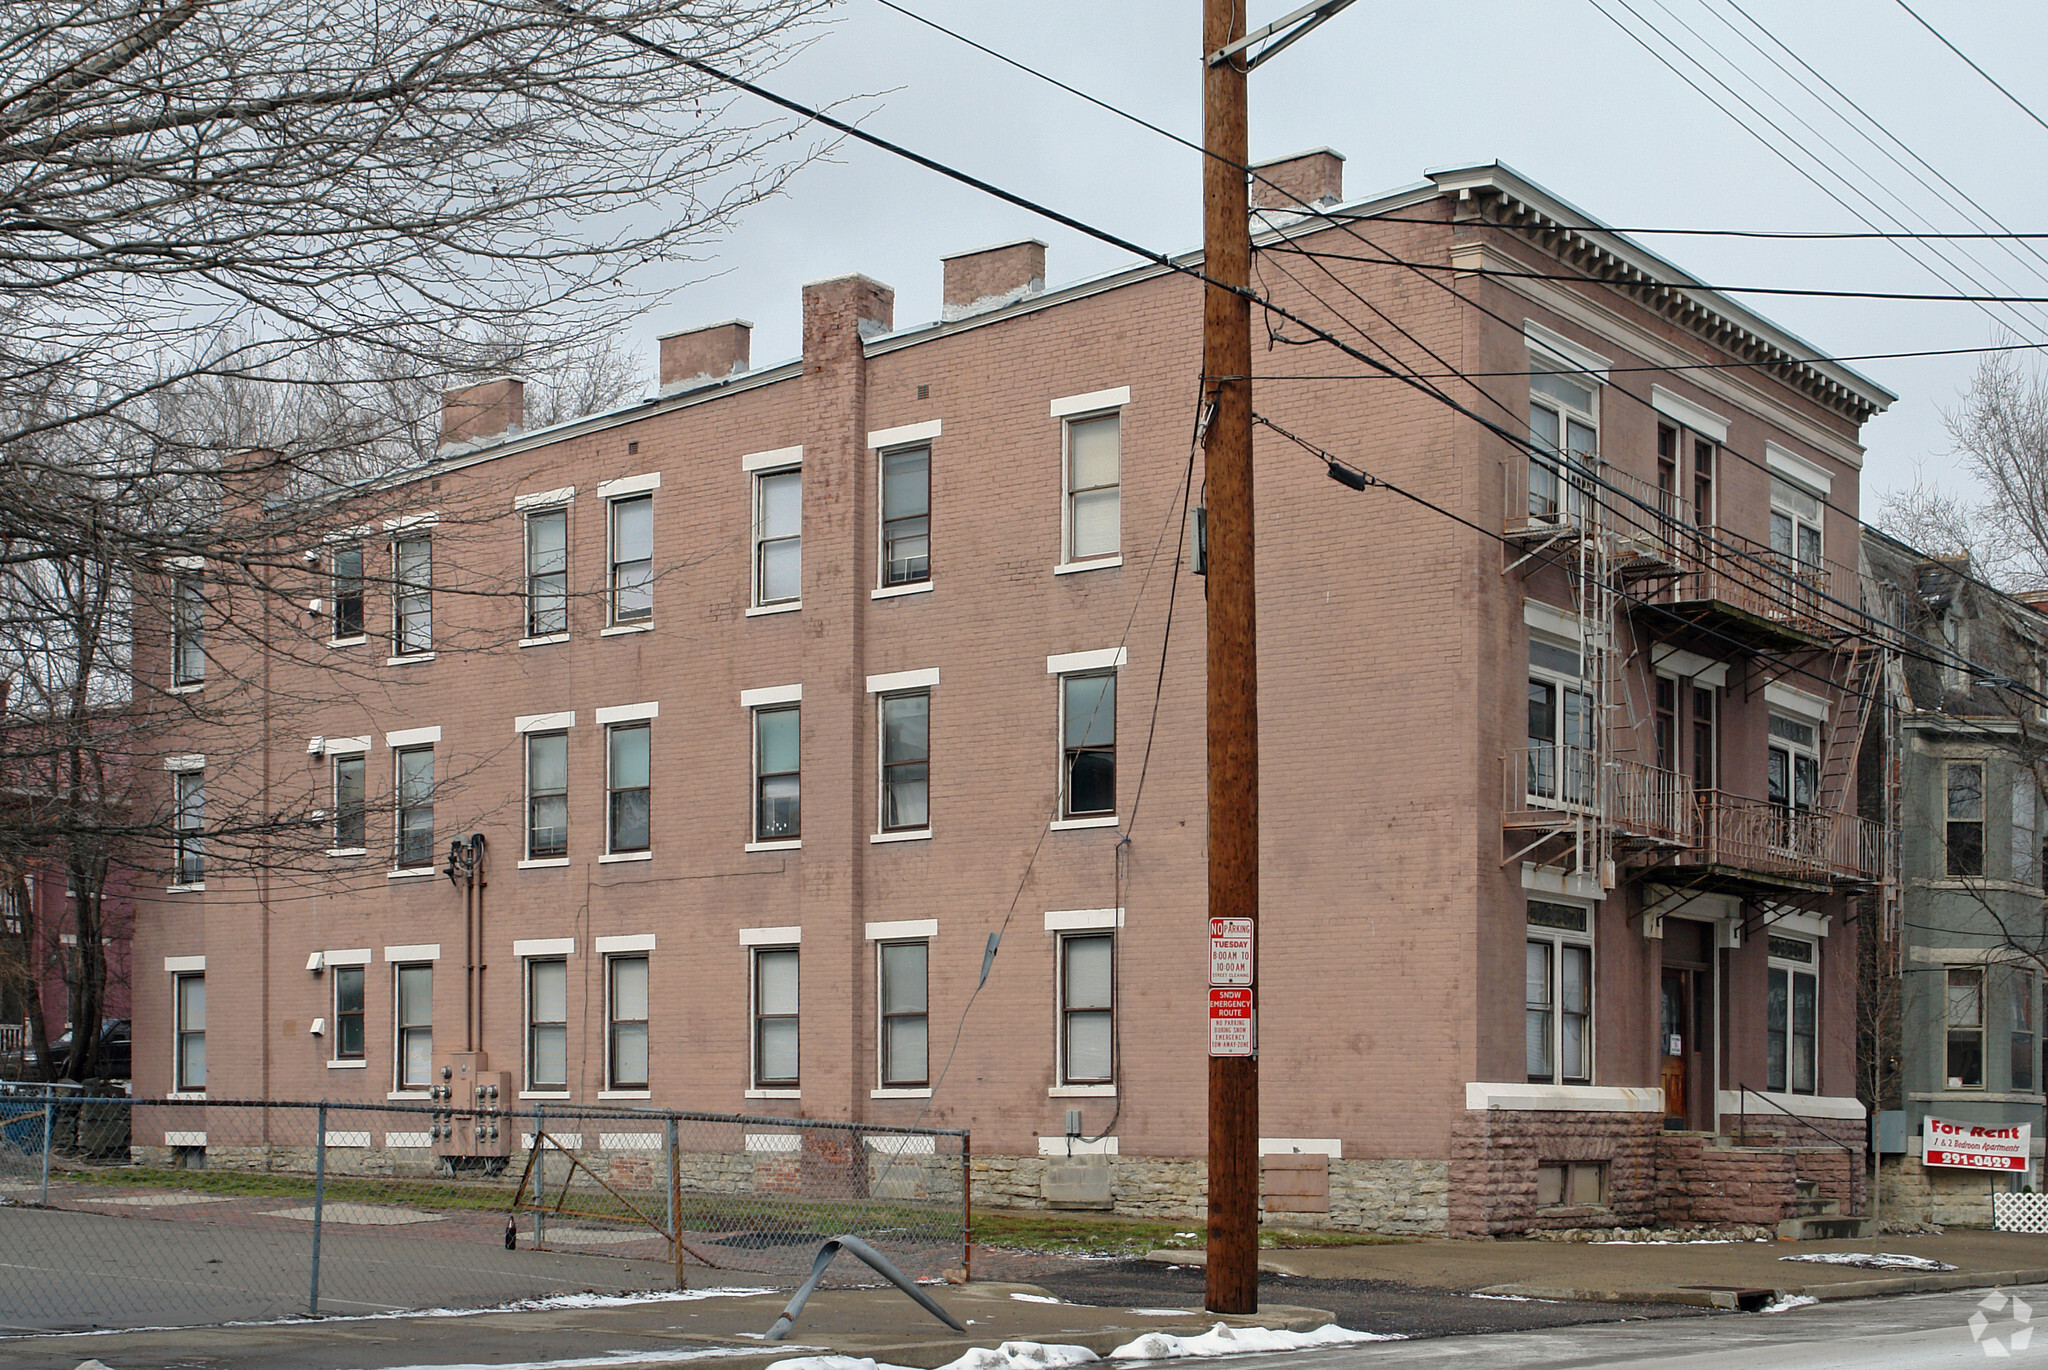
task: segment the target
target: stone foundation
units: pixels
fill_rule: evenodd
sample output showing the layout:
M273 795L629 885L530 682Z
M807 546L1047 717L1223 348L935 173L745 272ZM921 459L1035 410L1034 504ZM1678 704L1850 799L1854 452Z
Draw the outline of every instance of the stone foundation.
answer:
M1449 1174L1446 1162L1421 1160L1336 1160L1329 1163L1329 1212L1320 1213L1287 1212L1264 1220L1289 1227L1339 1228L1408 1235L1444 1234L1448 1219ZM1207 1163L1183 1158L1110 1156L1098 1158L1109 1170L1109 1211L1123 1216L1202 1221L1207 1209ZM975 1206L1048 1210L1047 1181L1054 1168L1068 1165L1066 1158L976 1155L972 1166Z
M1915 1156L1883 1156L1879 1208L1884 1219L1910 1223L1986 1228L1993 1226L1992 1193L2009 1191L2014 1178L1995 1172L1977 1172L1947 1167L1926 1167Z
M1522 1234L1532 1230L1595 1227L1642 1227L1656 1222L1659 1192L1657 1146L1663 1120L1652 1113L1473 1109L1454 1127L1449 1175L1450 1187L1449 1234L1476 1237ZM1538 1169L1542 1165L1578 1161L1606 1164L1606 1202L1598 1206L1538 1206Z

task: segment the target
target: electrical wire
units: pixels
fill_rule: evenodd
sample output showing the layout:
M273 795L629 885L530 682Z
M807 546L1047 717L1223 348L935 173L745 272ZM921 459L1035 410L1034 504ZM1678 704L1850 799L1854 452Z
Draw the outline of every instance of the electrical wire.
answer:
M2003 95L2038 125L2048 130L2048 123L2043 118L2005 86L1993 77L1903 0L1896 0L1900 7L1945 47Z
M1886 240L1973 241L2048 241L2048 232L1976 231L1931 232L1866 230L1854 231L1826 230L1782 230L1622 226L1596 223L1555 225L1574 232L1597 232L1630 236L1728 237L1791 241ZM1403 217L1397 209L1367 214L1361 213L1351 217L1393 224L1442 225L1442 219ZM1527 226L1474 220L1460 226L1527 231Z

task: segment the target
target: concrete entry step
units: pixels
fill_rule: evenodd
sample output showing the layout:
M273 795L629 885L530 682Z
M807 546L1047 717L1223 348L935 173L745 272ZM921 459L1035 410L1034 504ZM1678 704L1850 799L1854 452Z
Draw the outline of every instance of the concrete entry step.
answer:
M1865 1239L1876 1235L1877 1219L1830 1214L1787 1218L1777 1223L1777 1233L1780 1240L1802 1240Z

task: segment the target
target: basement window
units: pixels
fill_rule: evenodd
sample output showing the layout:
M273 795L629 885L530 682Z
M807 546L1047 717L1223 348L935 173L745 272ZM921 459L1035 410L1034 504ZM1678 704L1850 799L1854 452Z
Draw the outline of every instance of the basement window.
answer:
M1537 1207L1542 1208L1571 1207L1596 1207L1606 1205L1607 1162L1554 1162L1539 1165L1537 1172Z

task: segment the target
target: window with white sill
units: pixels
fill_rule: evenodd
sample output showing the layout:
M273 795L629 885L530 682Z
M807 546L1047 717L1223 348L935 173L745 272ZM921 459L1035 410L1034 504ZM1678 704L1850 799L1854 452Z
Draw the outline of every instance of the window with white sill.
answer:
M1120 554L1121 458L1120 412L1114 412L1066 418L1064 425L1066 493L1064 514L1066 562L1073 564Z
M1113 670L1059 676L1062 750L1062 818L1069 820L1113 816L1116 802L1116 726L1117 672Z
M526 635L531 638L555 636L568 632L568 508L558 507L532 511L526 515L527 605Z
M1527 903L1527 931L1525 975L1525 1049L1527 1078L1532 1084L1591 1084L1593 1072L1593 953L1590 910L1582 906L1532 900Z
M1583 522L1591 503L1594 476L1598 462L1598 388L1588 377L1542 368L1541 360L1530 376L1530 437L1532 450L1528 456L1527 515L1532 523L1575 526Z
M1815 1095L1818 1083L1818 944L1806 939L1771 934L1767 947L1766 1041L1766 1089L1772 1092Z
M1542 807L1566 807L1593 803L1596 797L1595 711L1592 694L1582 675L1582 656L1576 647L1531 632L1528 674L1526 792L1531 801Z
M1114 1084L1116 1063L1114 935L1109 933L1073 933L1060 935L1058 948L1059 1080L1062 1086Z
M758 947L752 951L752 1083L756 1089L796 1089L799 1085L799 949L795 947Z

